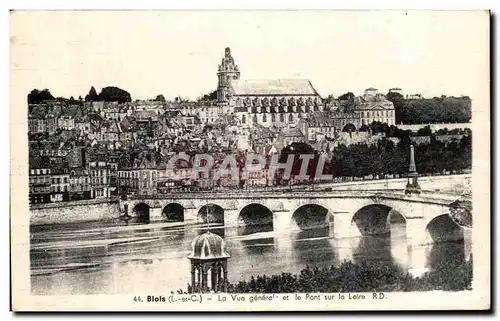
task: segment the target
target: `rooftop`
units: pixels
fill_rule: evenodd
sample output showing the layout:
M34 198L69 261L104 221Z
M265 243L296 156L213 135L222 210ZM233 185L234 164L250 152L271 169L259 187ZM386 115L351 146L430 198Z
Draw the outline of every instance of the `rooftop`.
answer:
M208 231L196 237L195 237L191 244L192 250L188 258L192 259L207 260L214 259L229 258L230 256L225 250L225 243L223 239L218 235Z
M316 96L319 95L308 79L275 79L273 80L235 80L231 83L234 90L234 95L312 95Z

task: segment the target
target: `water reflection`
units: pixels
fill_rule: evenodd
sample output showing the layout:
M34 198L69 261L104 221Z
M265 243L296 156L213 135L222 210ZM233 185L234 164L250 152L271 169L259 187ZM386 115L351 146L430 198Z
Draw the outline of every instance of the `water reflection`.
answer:
M376 260L395 264L403 269L422 268L434 268L441 262L453 259L465 260L465 249L470 248L469 241L439 243L414 249L407 249L405 223L392 223L390 235L378 236L365 236L342 239L333 239L328 228L323 228L279 233L273 231L272 224L253 225L237 228L226 228L220 225L195 224L190 226L183 222L142 224L132 219L128 222L121 221L53 226L32 227L31 248L32 290L34 294L136 293L139 289L160 293L172 289L185 288L190 279L188 255L193 238L209 229L224 238L231 257L228 262L229 281L235 283L252 275L273 274L285 272L298 273L306 266L338 264L344 260L359 262L363 260Z
M301 266L311 265L314 261L315 265L321 266L326 264L330 265L335 262L335 251L330 239L329 238L329 228L319 228L315 229L304 230L297 233L293 247L297 264Z

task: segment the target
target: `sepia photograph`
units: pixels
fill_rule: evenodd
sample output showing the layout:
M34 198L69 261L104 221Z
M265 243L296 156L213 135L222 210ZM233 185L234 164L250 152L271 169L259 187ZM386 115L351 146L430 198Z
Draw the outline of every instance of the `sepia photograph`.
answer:
M331 10L247 11L17 11L10 13L11 126L11 253L13 310L18 311L115 310L128 311L237 311L490 309L490 30L489 11L337 11Z

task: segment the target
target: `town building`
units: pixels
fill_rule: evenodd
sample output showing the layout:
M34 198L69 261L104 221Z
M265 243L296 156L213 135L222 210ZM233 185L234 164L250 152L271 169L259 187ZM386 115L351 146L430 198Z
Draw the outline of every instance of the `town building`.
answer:
M84 168L75 168L71 169L69 176L69 184L70 200L77 200L92 199L92 186L91 184L89 170Z
M91 181L92 193L92 198L107 198L110 196L109 189L109 175L110 169L109 165L107 161L101 160L94 160L89 163L89 168Z
M29 166L30 167L29 178L29 202L32 204L43 203L47 203L51 201L50 197L51 193L51 186L52 182L51 173L51 169L45 166L48 164L43 164L40 158L35 157L30 159Z
M69 178L69 174L67 168L61 167L55 167L51 169L51 193L50 198L51 202L60 202L69 200L70 185Z
M125 168L118 170L118 193L125 194L152 195L157 194L157 190L158 170L155 162L147 159L148 158L144 156L135 160L133 166L129 168Z
M361 120L361 125L368 125L375 121L377 122L386 123L389 125L395 125L395 111L394 106L392 102L386 99L384 95L378 93L378 90L374 88L367 88L363 96L355 97L355 108L356 112L360 114ZM356 127L358 130L359 126Z

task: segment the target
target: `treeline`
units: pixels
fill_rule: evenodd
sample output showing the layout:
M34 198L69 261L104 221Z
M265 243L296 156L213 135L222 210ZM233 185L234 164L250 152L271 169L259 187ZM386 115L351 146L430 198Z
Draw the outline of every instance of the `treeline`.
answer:
M453 291L471 290L471 285L473 274L473 261L472 256L466 263L463 259L447 260L437 265L434 269L420 277L415 277L399 268L394 264L375 261L363 261L357 264L347 260L337 266L323 267L307 267L298 274L286 273L270 276L264 275L256 277L252 276L249 281L241 281L235 284L229 284L228 293L327 293L350 292L391 292L430 291L434 290ZM186 293L183 291L178 289L178 293ZM191 291L189 285L187 293Z
M98 95L93 85L84 100L80 95L77 100L72 96L68 99L69 98L60 97L56 98L51 94L49 89L37 90L39 89L34 89L27 95L28 104L38 104L43 103L47 101L55 101L66 102L74 104L81 104L83 100L88 101L95 101L116 102L120 103L131 102L131 95L126 91L117 87L111 86L106 87L102 88L101 92ZM163 102L165 99L162 95L158 95L156 99L162 99Z
M111 86L102 88L101 92L98 95L93 85L85 98L85 101L96 101L115 102L122 103L131 102L131 94L126 91L117 87Z
M471 117L471 99L468 97L448 97L444 96L427 99L404 99L403 95L392 92L387 94L387 99L393 102L395 109L395 119L397 124L416 124L439 123L465 123L470 121Z
M383 133L387 137L395 137L400 138L414 136L432 136L433 134L437 136L444 135L470 135L472 131L468 128L456 128L450 130L446 128L437 130L433 133L432 128L428 125L417 130L416 132L411 130L403 130L394 125L390 125L390 127L387 123L377 122L375 121L368 125L364 124L360 127L358 131L363 132L370 132L373 134L379 134Z
M362 177L370 175L377 175L394 174L403 175L408 172L410 149L410 137L406 136L402 136L399 143L395 144L392 140L386 138L380 139L376 145L368 145L363 143L346 146L342 144L338 146L335 150L331 164L332 171L334 176L343 177ZM415 144L415 160L418 173L442 173L448 171L459 171L471 168L472 156L472 135L467 135L458 140L454 139L446 143L437 140L435 136L430 136L430 144Z

